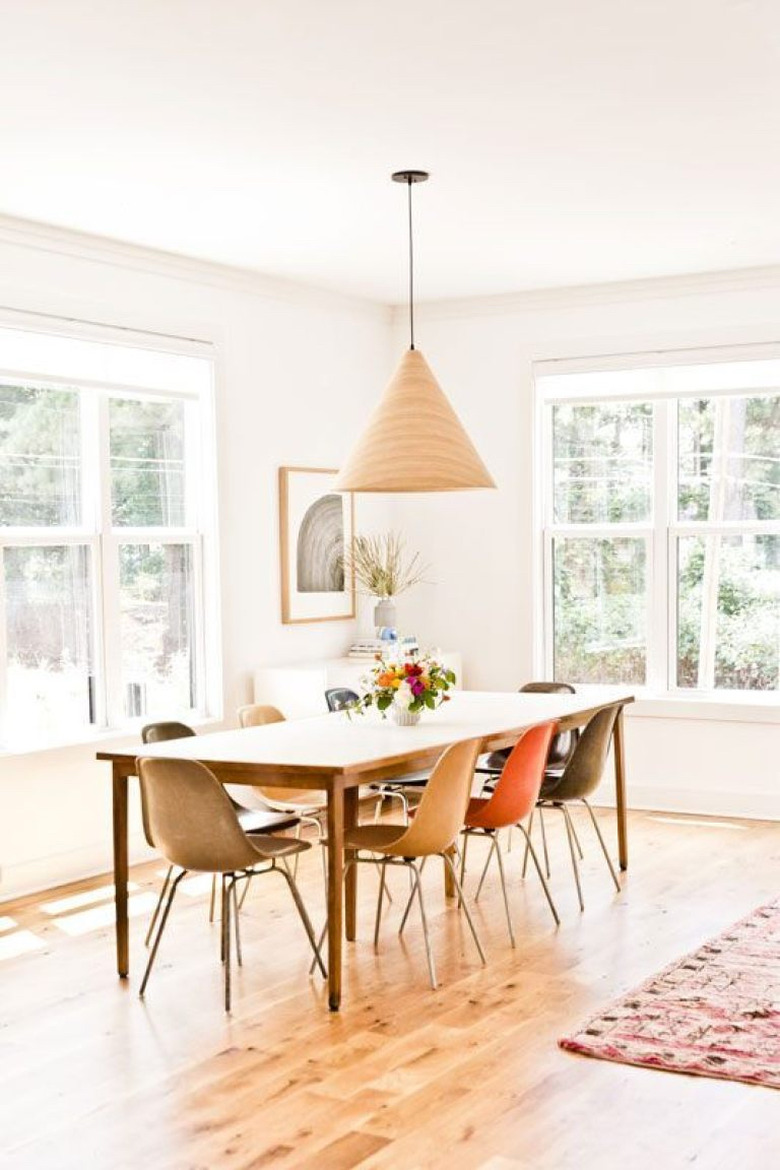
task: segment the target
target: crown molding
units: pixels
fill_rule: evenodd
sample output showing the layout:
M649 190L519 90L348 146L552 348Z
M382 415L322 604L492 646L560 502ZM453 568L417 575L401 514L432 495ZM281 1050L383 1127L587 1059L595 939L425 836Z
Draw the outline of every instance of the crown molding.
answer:
M0 243L31 249L244 294L337 311L347 310L395 325L405 318L408 309L404 303L388 304L242 268L200 259L35 221L0 214ZM603 283L531 289L512 293L421 301L414 306L418 319L437 320L508 315L524 312L545 312L581 307L732 292L747 292L765 288L780 288L780 265L757 267Z
M279 277L269 276L253 270L230 266L34 221L0 215L0 243L71 257L87 261L260 297L337 311L347 310L388 322L391 318L391 308L386 304Z
M780 266L767 266L662 277L646 278L628 281L537 289L513 293L465 298L449 298L415 303L415 315L422 320L439 320L508 315L524 312L543 312L600 305L734 292L749 292L764 288L780 288ZM392 306L394 325L405 319L408 310L405 304L399 303Z

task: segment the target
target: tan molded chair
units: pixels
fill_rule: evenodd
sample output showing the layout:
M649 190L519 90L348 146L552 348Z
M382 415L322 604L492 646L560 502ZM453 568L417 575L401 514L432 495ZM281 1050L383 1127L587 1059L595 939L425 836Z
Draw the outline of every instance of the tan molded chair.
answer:
M327 807L325 794L321 791L269 786L256 786L251 789L267 807L276 813L286 813L299 819L295 836L300 837L301 823L307 823L314 827L319 845L324 845L324 835L322 817ZM272 705L250 704L241 707L238 711L238 719L241 728L257 727L285 721L285 717L279 709ZM323 872L327 883L325 853L322 857ZM297 859L294 871L297 877Z
M461 887L450 854L463 826L481 740L471 739L452 745L440 757L431 774L412 823L408 826L373 824L356 827L345 833L345 848L370 852L376 856L351 859L345 868L356 862L368 862L382 866L374 936L375 947L378 940L388 864L408 866L413 874L413 890L400 929L404 926L415 892L419 903L431 984L435 990L437 982L420 877L421 869L416 862L433 855L441 855L450 872L481 960L485 964L485 956L472 919L463 897Z
M230 1011L231 995L230 965L233 927L238 964L242 964L236 885L239 880L249 881L256 873L278 872L287 883L320 969L326 974L311 923L286 860L311 848L309 843L293 839L259 835L248 836L241 828L236 812L222 785L206 766L196 761L145 757L137 760L137 768L141 789L143 827L148 842L181 871L172 883L152 946L139 994L144 994L178 885L188 871L221 875L222 915L222 961L224 965L225 1010ZM265 870L253 868L265 864Z
M299 827L299 820L292 814L279 814L246 808L231 798L231 803L236 812L242 829L247 833L265 833L285 831ZM143 726L141 735L144 745L171 741L176 739L193 737L197 734L189 725L176 721L160 721ZM148 948L174 872L175 866L169 866L145 939L145 944ZM212 882L209 921L213 922L216 896L216 874Z

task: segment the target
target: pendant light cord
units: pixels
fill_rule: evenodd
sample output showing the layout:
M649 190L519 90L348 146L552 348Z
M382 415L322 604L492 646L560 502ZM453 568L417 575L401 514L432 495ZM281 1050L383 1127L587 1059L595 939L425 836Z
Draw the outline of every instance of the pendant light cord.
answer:
M412 192L413 180L410 174L407 180L408 186L408 219L409 241L409 307L410 329L410 349L415 350L414 335L414 263L413 240L412 199Z

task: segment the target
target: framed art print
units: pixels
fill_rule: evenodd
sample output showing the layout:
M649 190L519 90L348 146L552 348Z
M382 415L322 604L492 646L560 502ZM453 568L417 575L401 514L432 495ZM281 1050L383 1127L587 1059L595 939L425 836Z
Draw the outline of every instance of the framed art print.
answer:
M282 606L282 622L286 624L355 618L355 598L354 579L345 577L344 551L351 546L354 524L354 506L352 493L339 494L332 489L337 472L329 469L282 467L279 471L279 506Z

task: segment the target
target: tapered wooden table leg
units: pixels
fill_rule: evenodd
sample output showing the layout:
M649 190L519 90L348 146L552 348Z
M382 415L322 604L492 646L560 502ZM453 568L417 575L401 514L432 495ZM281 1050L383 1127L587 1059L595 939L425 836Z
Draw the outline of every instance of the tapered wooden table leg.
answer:
M625 871L628 867L628 848L625 761L623 712L622 707L619 712L614 726L613 743L617 816L617 824L619 859L620 870Z
M339 1011L341 999L343 912L342 890L343 876L344 791L335 784L328 788L327 816L328 880L328 962L329 1006L331 1011Z
M116 919L116 947L117 969L120 977L125 978L129 975L128 885L128 777L123 772L120 764L114 763L112 784L113 806L113 839L114 883Z
M456 896L456 891L454 881L450 867L444 861L444 887L445 897L452 898ZM454 846L446 850L454 866L456 861L456 855Z
M347 940L354 940L356 935L357 890L358 874L358 865L352 865L346 875L344 895L345 899L345 932ZM358 821L359 791L358 786L344 790L344 828L345 832L356 826ZM345 863L355 855L355 850L347 850L345 856Z

